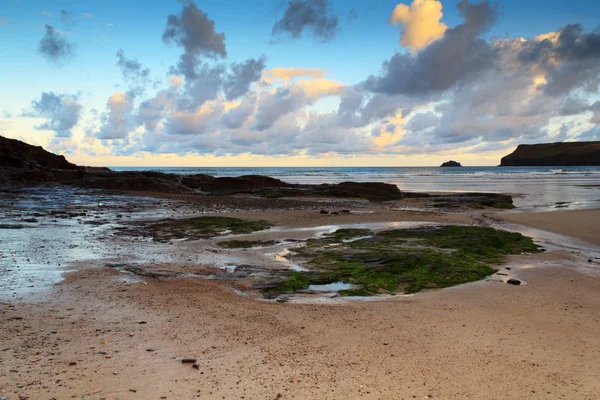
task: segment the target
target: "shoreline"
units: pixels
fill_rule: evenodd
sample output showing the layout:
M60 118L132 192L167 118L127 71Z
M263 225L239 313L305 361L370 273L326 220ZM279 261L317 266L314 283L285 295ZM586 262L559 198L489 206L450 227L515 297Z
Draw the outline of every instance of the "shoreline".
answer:
M187 273L203 269L210 273L210 263L230 253L222 249L213 254L210 244L222 239L162 243L138 241L107 235L113 227L131 220L212 215L267 220L284 230L333 225L414 221L485 226L491 221L528 214L483 210L426 208L422 202L374 203L353 200L295 199L272 202L260 199L264 207L251 208L252 198L239 197L195 199L187 195L143 199L135 195L110 203L108 194L105 207L89 213L79 219L58 219L62 237L48 237L57 228L48 217L36 217L41 221L24 234L39 231L38 243L49 240L38 256L39 260L59 259L73 251L98 256L74 265L61 282L40 293L0 301L0 342L0 397L17 398L20 394L35 399L82 397L107 400L151 398L338 399L396 399L400 398L483 399L514 398L540 399L563 398L599 399L600 322L600 278L584 268L597 268L600 258L597 248L587 251L597 258L588 265L586 252L568 250L568 246L538 254L511 256L495 276L483 280L439 290L427 290L411 296L390 296L376 301L288 302L261 301L235 292L246 289L238 281L180 277L155 278L126 274L104 265L106 256L155 264L156 270L176 268ZM582 211L576 218L583 232L598 232L598 212ZM550 215L541 229L562 233L574 228L568 215L557 220ZM296 236L276 230L249 235L267 240ZM346 208L357 211L353 214L321 215L320 208L336 211ZM56 253L55 247L65 241L81 246ZM22 260L18 240L6 255ZM198 370L180 362L183 357L197 357ZM513 275L524 282L519 286L507 285L502 281ZM286 203L299 205L299 209L289 209ZM253 251L239 250L249 258Z

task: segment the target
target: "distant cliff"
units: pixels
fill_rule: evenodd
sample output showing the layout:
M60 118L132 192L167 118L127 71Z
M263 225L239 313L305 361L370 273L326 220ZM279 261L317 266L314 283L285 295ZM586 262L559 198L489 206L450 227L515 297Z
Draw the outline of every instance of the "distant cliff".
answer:
M502 158L500 166L600 166L600 142L565 142L529 145L519 145L514 152Z

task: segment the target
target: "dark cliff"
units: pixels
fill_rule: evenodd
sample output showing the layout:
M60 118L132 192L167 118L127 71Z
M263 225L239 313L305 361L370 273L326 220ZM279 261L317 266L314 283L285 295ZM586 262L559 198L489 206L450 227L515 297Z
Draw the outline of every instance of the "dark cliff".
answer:
M561 142L554 143L527 145L519 145L514 152L502 158L500 166L600 166L600 142Z
M64 156L51 153L38 146L33 146L18 140L7 138L0 136L0 167L21 168L37 168L50 169L73 170L81 170L82 168L67 161Z

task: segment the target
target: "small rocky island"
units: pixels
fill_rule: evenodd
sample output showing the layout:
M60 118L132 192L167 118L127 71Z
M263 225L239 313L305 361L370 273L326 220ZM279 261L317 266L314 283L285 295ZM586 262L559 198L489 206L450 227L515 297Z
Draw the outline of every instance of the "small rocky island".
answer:
M525 145L519 145L514 152L502 158L500 166L600 166L600 141L594 142L562 142L541 144Z
M462 165L458 162L451 160L446 162L445 162L439 167L462 167Z

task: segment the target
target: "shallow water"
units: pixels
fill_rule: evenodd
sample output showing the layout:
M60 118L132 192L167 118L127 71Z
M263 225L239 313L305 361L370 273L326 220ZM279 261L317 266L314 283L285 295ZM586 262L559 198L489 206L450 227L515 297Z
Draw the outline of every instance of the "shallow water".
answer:
M137 220L181 216L186 210L174 211L172 207L165 206L165 200L137 197L107 195L96 191L86 191L63 187L25 189L17 193L0 192L0 224L24 226L20 229L0 229L0 299L13 299L42 292L61 280L64 273L74 267L81 268L101 266L108 262L125 262L134 265L148 265L173 264L182 268L182 272L200 265L216 266L234 273L238 266L251 265L255 274L267 273L271 269L289 269L303 272L304 267L289 260L287 254L303 243L282 240L278 245L251 249L219 249L216 243L227 238L240 238L251 240L275 233L281 238L292 237L303 240L331 233L344 228L370 229L374 231L441 225L428 222L398 222L325 225L305 228L274 228L249 235L230 235L206 241L177 241L161 243L142 238L114 236L115 230ZM482 222L497 228L511 230L532 237L548 250L564 250L581 254L597 261L590 263L585 262L576 267L589 274L600 274L600 249L575 239L539 230L489 219ZM322 291L334 290L326 284ZM35 218L37 222L24 222L30 218ZM72 212L72 217L60 217ZM311 290L321 290L318 285Z
M350 284L342 282L334 282L334 283L319 285L309 285L308 290L310 291L337 292L343 290L348 290L354 287Z

